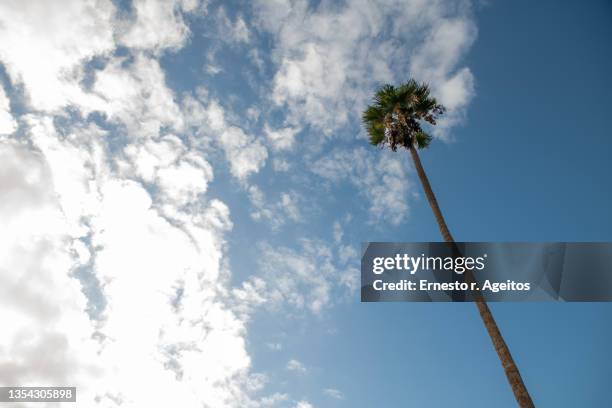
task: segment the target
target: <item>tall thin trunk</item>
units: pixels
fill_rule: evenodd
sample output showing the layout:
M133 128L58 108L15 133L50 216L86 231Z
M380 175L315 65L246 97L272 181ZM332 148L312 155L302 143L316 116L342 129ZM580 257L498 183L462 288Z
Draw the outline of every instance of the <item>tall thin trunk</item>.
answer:
M479 313L494 346L518 404L522 408L534 408L533 402L523 381L517 366L488 306L482 295L478 292L474 292L474 301L478 309ZM417 150L414 147L409 149L418 175L424 189L426 197L433 212L441 233L446 242L454 244L454 240L447 226L419 157ZM467 279L474 280L473 274L469 273Z

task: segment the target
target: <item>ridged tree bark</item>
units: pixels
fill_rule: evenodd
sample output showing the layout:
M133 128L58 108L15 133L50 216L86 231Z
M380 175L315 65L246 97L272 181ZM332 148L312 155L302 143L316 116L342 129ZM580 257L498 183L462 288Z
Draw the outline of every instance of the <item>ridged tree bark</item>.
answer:
M481 293L477 291L473 292L474 300L482 320L490 337L494 347L498 355L519 407L524 408L534 408L533 402L523 381L517 366L489 308ZM429 204L433 212L441 233L444 239L447 243L456 244L447 226L419 157L417 150L412 146L409 150ZM476 281L473 275L469 270L466 275L467 281Z

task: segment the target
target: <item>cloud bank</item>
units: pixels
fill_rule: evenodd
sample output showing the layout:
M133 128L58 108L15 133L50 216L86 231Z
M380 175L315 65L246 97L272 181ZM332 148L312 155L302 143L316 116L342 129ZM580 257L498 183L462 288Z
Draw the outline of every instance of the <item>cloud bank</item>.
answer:
M255 372L247 346L249 324L257 308L320 315L334 305L339 293L355 291L357 271L351 264L358 252L343 240L343 225L334 223L333 243L306 236L276 247L260 241L263 263L238 286L232 286L228 242L234 228L233 212L245 206L251 219L271 226L271 230L312 221L302 207L307 200L316 200L297 183L274 192L253 181L262 173L311 181L333 189L347 183L366 202L370 222L398 225L408 216L412 186L404 160L363 149L356 121L372 90L380 83L404 80L407 74L429 81L451 111L438 136L444 137L461 120L474 93L473 76L460 62L477 35L467 3L378 1L322 2L315 6L305 1L257 1L240 13L195 0L138 0L125 7L108 0L66 0L61 6L42 0L0 3L0 61L2 65L0 107L0 320L11 321L0 341L0 384L34 385L61 383L79 387L79 407L267 407L278 406L313 407L311 403L283 392L267 392L265 375ZM271 74L260 82L257 105L244 112L233 110L221 97L200 84L180 93L171 87L173 73L164 66L164 61L202 39L193 30L208 15L228 35L218 41L236 47L248 47L249 71ZM225 174L242 195L239 202L224 201L212 186ZM198 67L203 75L220 75L231 68L230 63L218 68L206 55ZM304 373L306 366L295 357L283 369ZM346 396L331 387L324 394L336 400Z

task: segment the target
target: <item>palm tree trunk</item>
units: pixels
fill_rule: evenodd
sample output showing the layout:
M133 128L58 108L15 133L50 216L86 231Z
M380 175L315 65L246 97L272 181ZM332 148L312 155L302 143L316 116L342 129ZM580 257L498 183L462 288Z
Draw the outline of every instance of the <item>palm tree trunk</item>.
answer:
M498 355L519 407L524 408L534 408L533 402L523 381L517 366L486 302L480 292L473 292L474 300L482 320ZM444 240L448 243L455 244L454 240L447 226L419 157L416 148L412 147L409 150L413 160L417 173L422 184L429 204L433 212ZM468 271L465 277L469 280L474 281L475 279L472 273Z

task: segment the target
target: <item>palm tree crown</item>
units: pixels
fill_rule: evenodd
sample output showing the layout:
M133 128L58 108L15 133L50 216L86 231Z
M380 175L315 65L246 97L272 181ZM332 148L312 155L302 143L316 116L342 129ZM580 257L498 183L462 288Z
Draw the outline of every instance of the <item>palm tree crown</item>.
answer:
M444 113L445 108L432 97L428 85L411 79L398 87L387 84L378 89L374 97L373 102L363 113L363 120L367 128L371 144L383 146L387 143L392 150L396 152L398 145L409 149L415 146L420 149L428 146L432 138L422 129L420 121L424 121L434 125L438 116Z

